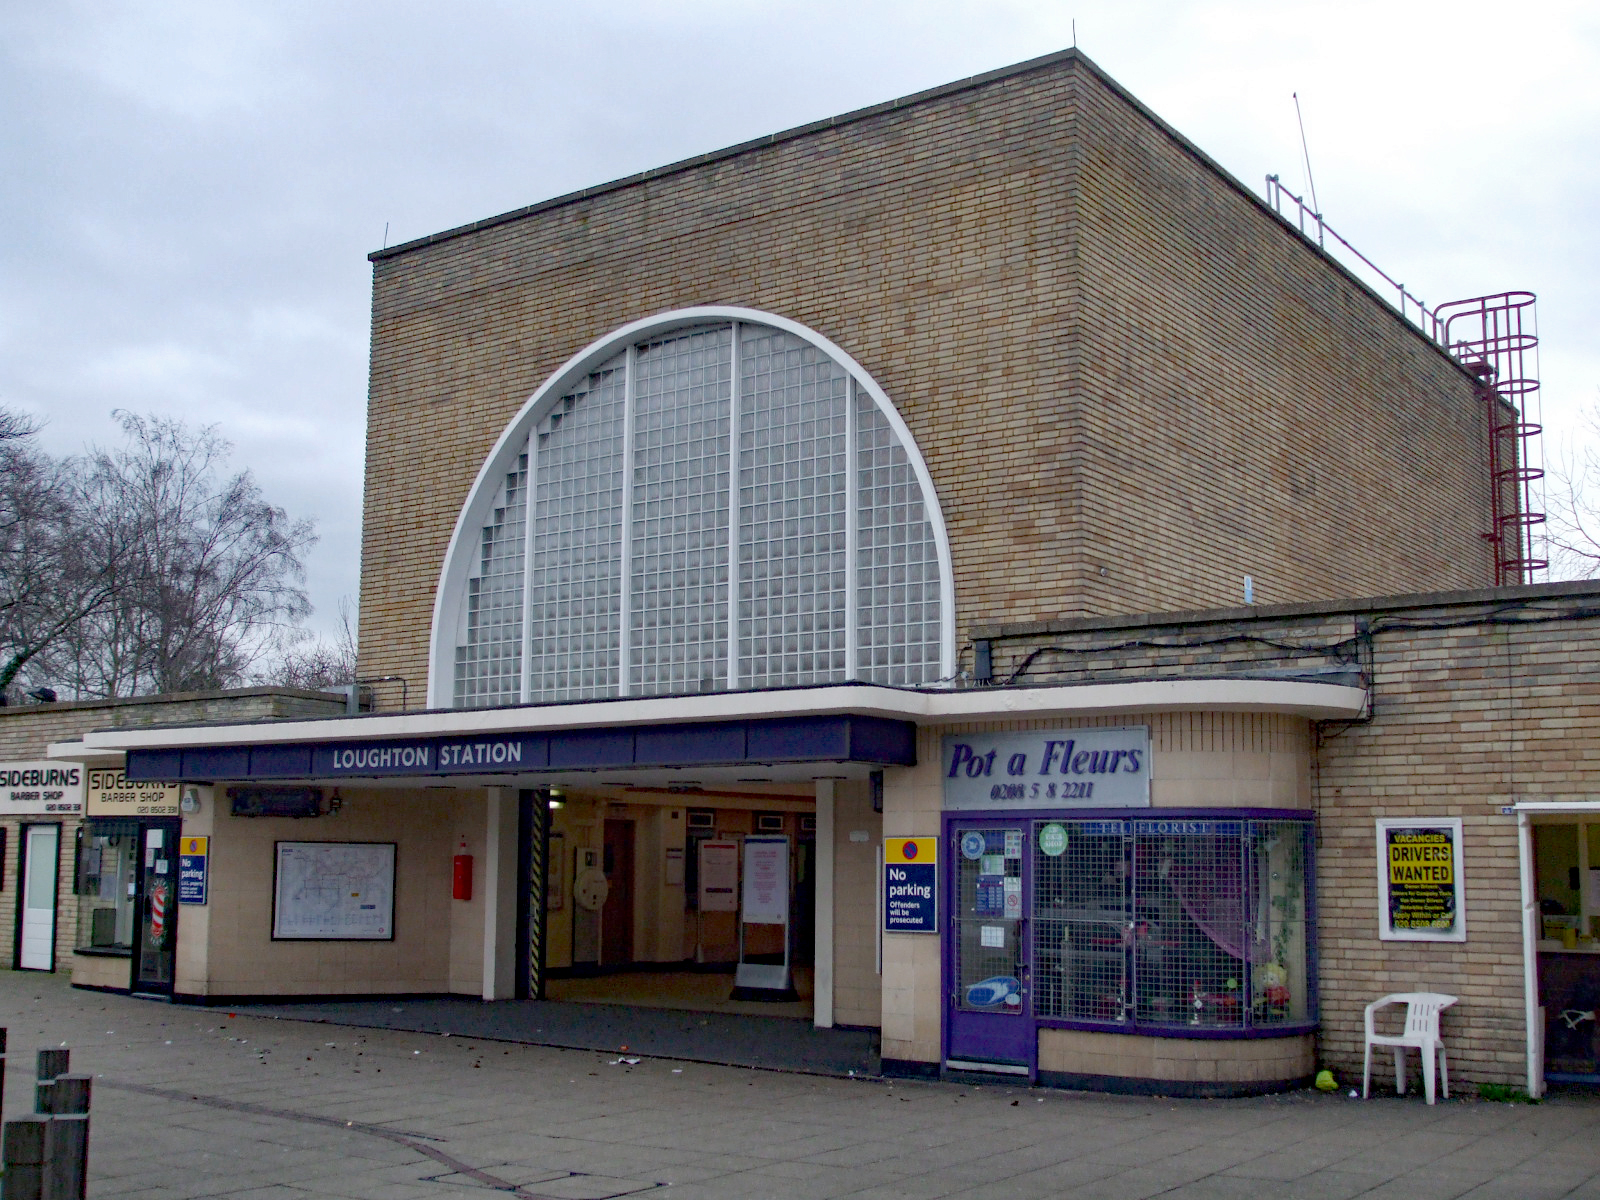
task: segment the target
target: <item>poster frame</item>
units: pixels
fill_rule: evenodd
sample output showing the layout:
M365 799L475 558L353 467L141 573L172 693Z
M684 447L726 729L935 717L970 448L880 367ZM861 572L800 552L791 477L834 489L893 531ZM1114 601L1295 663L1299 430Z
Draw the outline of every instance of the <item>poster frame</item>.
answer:
M936 836L884 838L879 882L880 894L878 901L881 933L914 936L941 933L942 884L939 859L940 838ZM925 923L918 926L902 926L895 924L889 893L891 869L897 869L907 876L904 882L915 884L927 883L931 888ZM917 851L928 855L926 862L912 863L905 859L891 860L890 851L897 845L903 846L915 842Z
M1458 817L1376 818L1376 860L1378 891L1379 940L1421 942L1465 942L1467 938L1467 914L1465 905L1464 868L1462 845L1463 821ZM1423 929L1395 929L1390 922L1390 900L1388 858L1388 836L1391 831L1407 829L1444 829L1449 831L1452 857L1455 914L1456 918L1454 928L1447 931Z
M724 912L739 913L742 899L741 879L742 847L735 834L728 837L715 837L700 841L696 850L699 857L697 886L698 912ZM709 896L708 877L705 861L706 847L729 851L732 862L732 887L724 890L719 885L714 896Z
M320 841L296 840L275 840L273 844L273 900L271 918L271 940L295 942L394 942L396 938L396 886L398 851L398 842L325 839ZM389 895L388 932L385 936L285 935L279 933L280 913L281 860L283 848L308 845L376 846L389 848L388 871Z

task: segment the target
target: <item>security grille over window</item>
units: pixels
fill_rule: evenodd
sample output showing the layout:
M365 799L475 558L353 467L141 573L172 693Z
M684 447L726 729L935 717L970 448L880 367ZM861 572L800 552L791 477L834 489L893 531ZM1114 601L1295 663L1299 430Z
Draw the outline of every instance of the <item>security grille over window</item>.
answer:
M791 329L744 320L699 321L631 337L524 411L531 423L513 446L515 468L503 473L469 573L443 585L456 588L453 699L461 707L855 681L915 686L934 683L951 668L947 551L921 463L884 398L835 354Z
M1135 1028L1227 1031L1305 1026L1317 1018L1307 929L1312 827L1307 820L1136 820L1035 821L1032 832L1034 973L1033 995L1036 1017L1080 1024Z

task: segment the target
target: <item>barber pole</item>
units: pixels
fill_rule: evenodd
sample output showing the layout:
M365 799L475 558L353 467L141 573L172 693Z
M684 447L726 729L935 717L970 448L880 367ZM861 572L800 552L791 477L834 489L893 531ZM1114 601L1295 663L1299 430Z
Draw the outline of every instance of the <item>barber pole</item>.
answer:
M152 888L150 906L150 940L159 946L165 939L168 896L168 891L165 881L160 881Z

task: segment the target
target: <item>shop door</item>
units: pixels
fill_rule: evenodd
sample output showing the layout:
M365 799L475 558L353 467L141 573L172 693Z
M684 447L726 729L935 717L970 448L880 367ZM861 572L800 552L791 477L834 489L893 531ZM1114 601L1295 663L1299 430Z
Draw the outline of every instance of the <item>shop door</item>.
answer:
M633 935L634 913L633 897L634 883L634 823L626 820L606 820L604 824L603 868L608 884L608 890L601 914L601 964L606 965L630 964L634 958Z
M948 1001L946 1065L1033 1077L1036 1069L1036 1035L1031 1011L1024 866L1025 823L960 819L950 824L949 849L951 892L945 957Z
M177 828L147 827L143 828L139 867L137 935L133 989L138 992L168 995L173 991L173 974L176 940L177 905L176 900Z
M21 969L54 971L54 956L60 825L29 825L24 833L22 894L23 904L20 923L18 964Z

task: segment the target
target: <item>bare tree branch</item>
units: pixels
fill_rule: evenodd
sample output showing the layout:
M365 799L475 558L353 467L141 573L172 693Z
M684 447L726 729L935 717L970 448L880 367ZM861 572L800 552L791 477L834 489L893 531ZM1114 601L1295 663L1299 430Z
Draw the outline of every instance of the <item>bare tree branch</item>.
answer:
M1563 445L1547 475L1548 539L1551 552L1551 577L1557 579L1582 579L1600 576L1600 400L1585 410L1584 415L1587 436Z
M316 541L311 521L294 519L264 499L249 470L230 475L224 471L231 447L214 426L191 430L176 420L117 411L126 439L117 450L92 449L82 458L59 464L48 479L48 461L40 457L41 483L63 513L57 524L69 534L86 582L81 600L58 594L50 604L49 638L36 646L46 627L22 649L11 651L13 678L27 663L31 674L79 696L117 696L218 689L244 683L253 665L274 652L311 610L304 589L303 553Z

